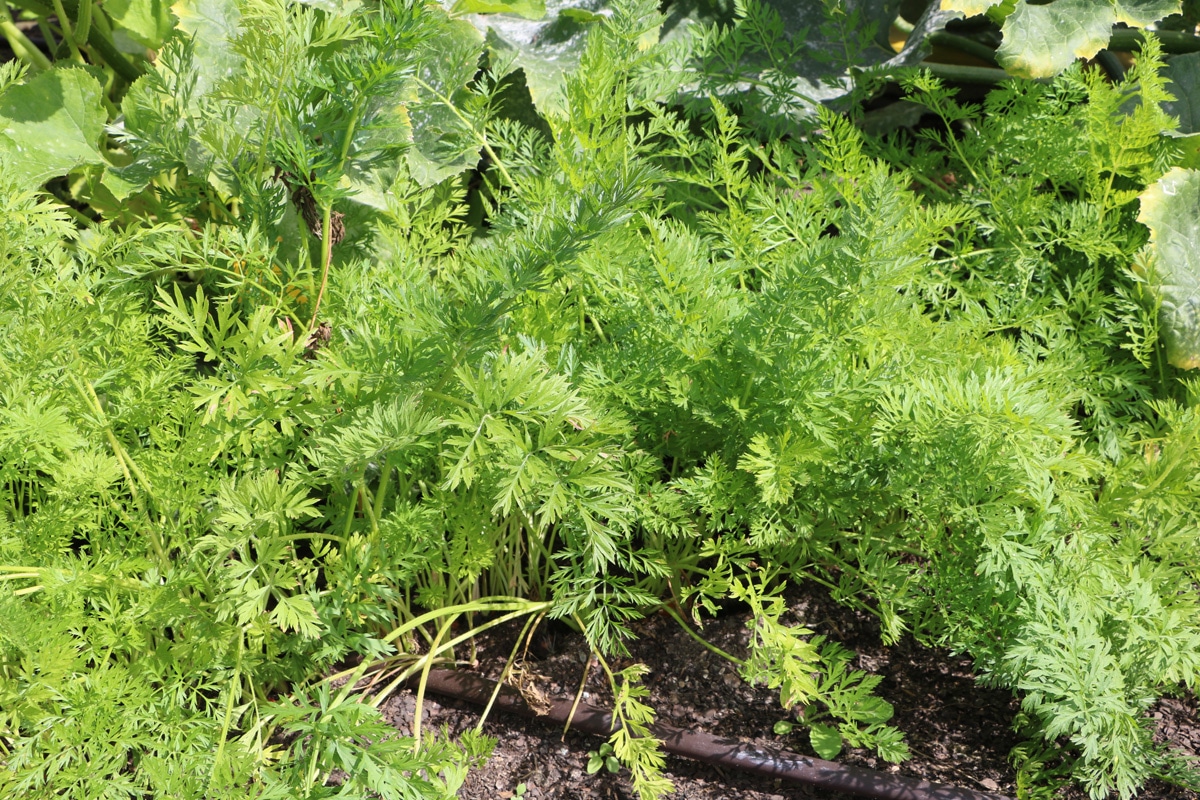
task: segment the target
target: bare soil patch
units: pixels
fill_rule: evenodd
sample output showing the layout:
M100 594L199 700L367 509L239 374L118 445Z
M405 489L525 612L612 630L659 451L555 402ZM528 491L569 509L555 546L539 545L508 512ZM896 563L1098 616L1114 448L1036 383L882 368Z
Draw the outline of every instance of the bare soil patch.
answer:
M846 749L838 761L1016 797L1016 773L1008 762L1009 751L1021 741L1011 727L1020 702L1008 691L977 687L969 658L918 645L908 637L889 649L881 645L877 619L834 603L822 587L811 583L789 594L790 621L831 637L858 653L857 667L884 676L877 692L896 707L892 723L904 731L913 757L902 765L890 765L865 750ZM732 665L694 641L668 616L656 616L636 624L637 639L629 644L631 659L619 659L614 667L640 661L652 669L645 682L660 718L676 726L815 756L802 729L784 737L773 733L774 722L786 717L775 692L745 684ZM545 721L494 713L483 730L499 742L488 764L471 774L458 796L464 800L492 800L521 797L537 800L634 800L635 796L624 774L586 774L588 755L602 743L599 738L562 730ZM668 756L666 774L676 785L676 797L688 800L840 798L828 790L792 785ZM588 653L581 637L558 625L543 625L522 665L523 678L550 697L573 699L587 664ZM1152 710L1160 738L1189 755L1200 753L1200 705L1190 696L1163 699ZM426 697L424 725L457 734L477 724L480 708L431 695ZM492 679L498 678L520 628L502 626L478 639L476 672ZM733 610L706 624L702 633L710 642L737 656L745 655L748 614ZM402 691L383 706L388 719L405 733L410 729L415 703L412 691ZM601 669L591 669L583 697L597 706L611 707L611 696ZM1138 796L1144 800L1200 800L1200 794L1153 782ZM1067 800L1082 800L1086 795L1073 790L1062 795Z

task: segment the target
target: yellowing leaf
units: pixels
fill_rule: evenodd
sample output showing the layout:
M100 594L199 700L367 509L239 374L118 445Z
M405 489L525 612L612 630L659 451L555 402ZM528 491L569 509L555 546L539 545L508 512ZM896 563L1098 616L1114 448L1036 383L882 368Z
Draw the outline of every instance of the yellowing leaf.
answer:
M1032 5L1026 0L1019 0L1015 10L1005 21L1002 29L1003 41L997 52L998 63L1014 75L1030 78L1045 78L1058 74L1078 58L1090 58L1108 44L1116 17L1114 6L1100 0L1062 0L1046 5Z
M1174 168L1142 194L1138 220L1150 229L1151 237L1147 247L1155 259L1161 304L1160 311L1160 334L1170 363L1182 369L1200 368L1200 171Z
M944 11L957 11L962 13L967 16L973 16L983 14L992 6L997 4L989 0L941 0L940 9Z

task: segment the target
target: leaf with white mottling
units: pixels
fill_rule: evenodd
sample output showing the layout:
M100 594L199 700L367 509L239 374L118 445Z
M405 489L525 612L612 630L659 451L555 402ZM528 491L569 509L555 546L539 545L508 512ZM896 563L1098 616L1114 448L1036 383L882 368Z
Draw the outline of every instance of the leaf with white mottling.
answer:
M231 47L240 32L241 13L236 0L180 0L170 7L178 19L177 28L193 37L193 56L196 69L196 83L192 99L197 99L206 94L220 81L235 74L241 67L242 59Z
M1170 363L1182 369L1200 368L1200 171L1174 168L1141 195L1141 206L1138 219L1150 229L1150 241L1147 247L1155 257L1161 304L1160 311L1160 333Z
M1117 15L1110 3L1093 0L1060 0L1048 5L1032 5L1025 0L1019 0L1015 11L1006 19L1002 29L1003 41L996 54L999 64L1014 75L1030 78L1051 77L1061 72L1077 58L1090 58L1107 45Z

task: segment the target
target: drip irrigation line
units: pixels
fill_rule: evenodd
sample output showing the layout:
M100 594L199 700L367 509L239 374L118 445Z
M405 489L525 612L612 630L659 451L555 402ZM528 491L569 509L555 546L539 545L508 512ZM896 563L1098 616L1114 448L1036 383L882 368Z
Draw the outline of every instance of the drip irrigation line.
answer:
M651 728L667 752L706 763L735 768L786 781L882 800L1011 800L1001 795L929 782L921 779L832 762L699 732L686 731L657 721ZM425 690L479 705L487 704L496 688L495 682L463 671L434 669L429 672ZM540 717L564 724L571 715L571 701L552 700L545 714L536 714L520 694L509 686L503 686L496 698L495 707L526 717ZM581 702L571 718L571 728L607 738L613 731L611 712Z

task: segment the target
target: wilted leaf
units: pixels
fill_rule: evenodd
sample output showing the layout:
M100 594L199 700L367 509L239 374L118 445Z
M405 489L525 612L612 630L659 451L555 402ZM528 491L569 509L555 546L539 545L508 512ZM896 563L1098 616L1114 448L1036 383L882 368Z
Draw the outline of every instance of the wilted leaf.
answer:
M1056 75L1078 58L1090 58L1108 44L1117 13L1109 3L1092 0L1059 0L1047 5L1033 5L1025 0L1019 0L1015 11L1006 19L1002 29L1003 41L997 51L997 59L1001 66L1015 75L1030 78L1044 78Z
M103 90L96 78L83 69L67 68L46 71L37 75L24 84L12 87L0 96L0 150L5 153L13 171L30 185L38 185L50 178L61 175L82 164L104 163L98 145L107 117L101 102Z
M1151 235L1148 247L1155 258L1161 303L1160 316L1160 332L1169 362L1182 369L1191 369L1200 366L1200 171L1174 168L1142 194L1138 220L1148 227Z

